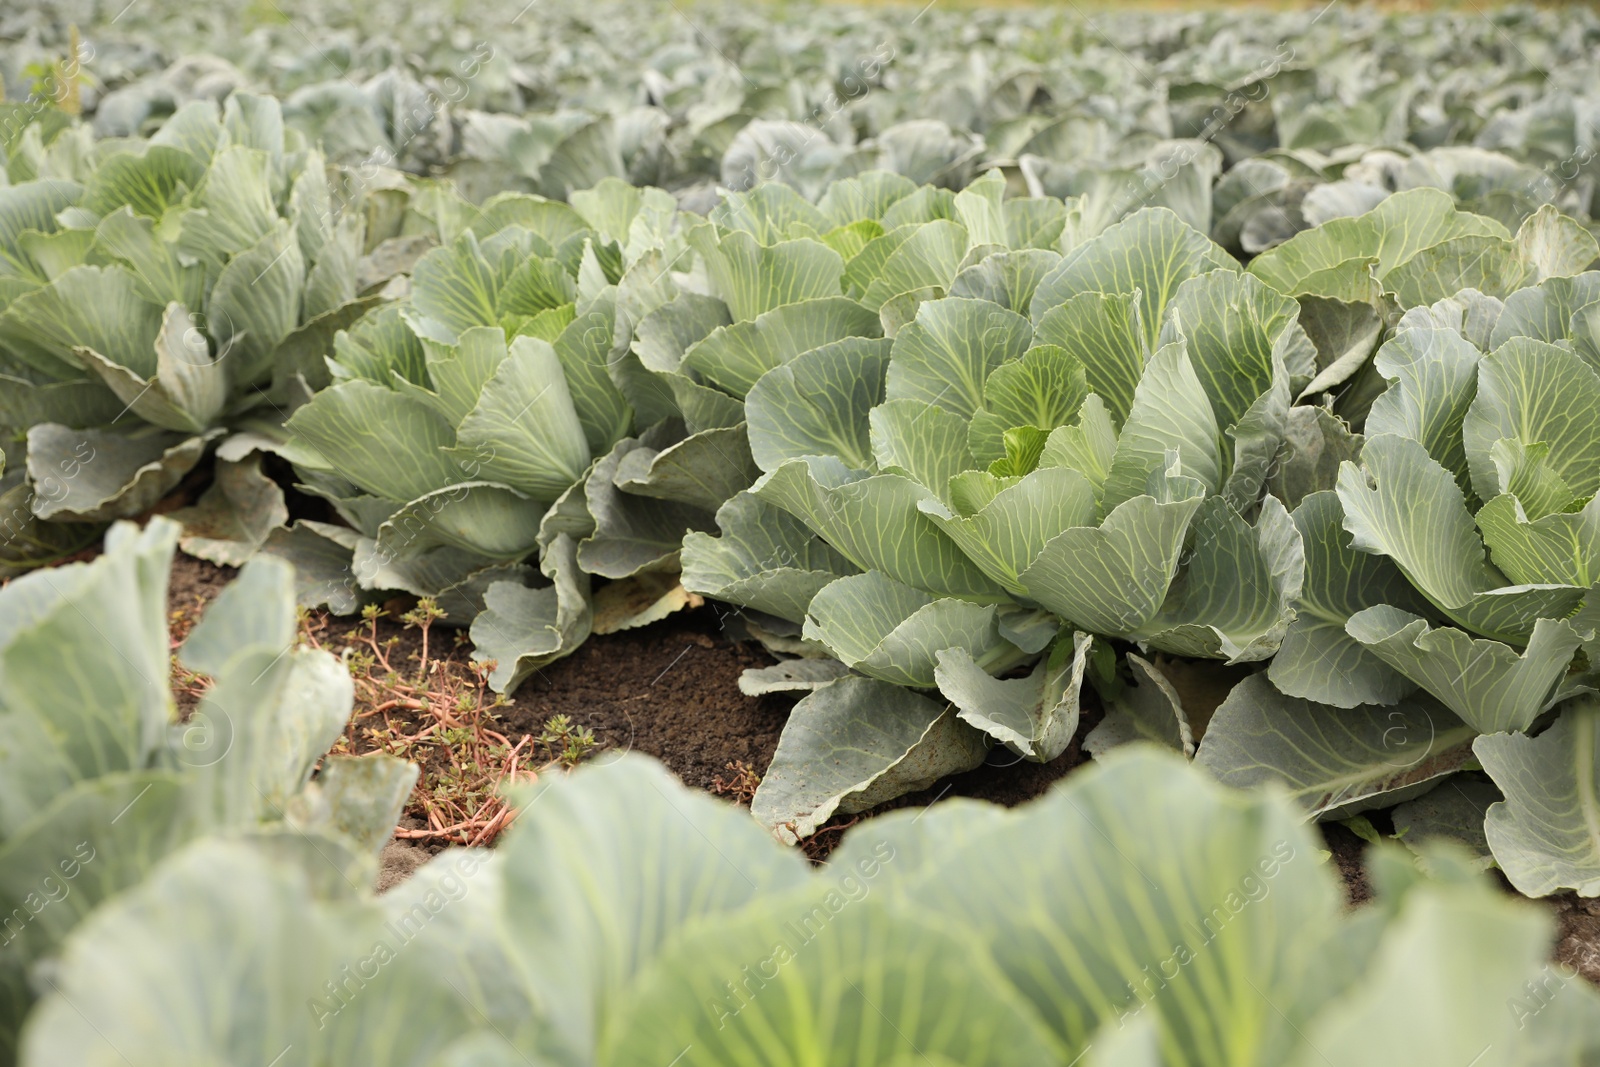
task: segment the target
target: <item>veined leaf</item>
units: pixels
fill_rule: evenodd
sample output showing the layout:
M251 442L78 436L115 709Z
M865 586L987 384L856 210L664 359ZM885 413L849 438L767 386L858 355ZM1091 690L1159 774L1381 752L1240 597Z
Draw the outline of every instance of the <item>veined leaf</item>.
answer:
M1478 368L1476 395L1462 422L1462 435L1473 491L1485 502L1512 488L1501 483L1490 452L1495 443L1506 439L1526 447L1545 445L1540 463L1549 477L1570 490L1572 500L1588 501L1600 488L1600 433L1595 433L1583 413L1600 404L1600 374L1569 350L1526 338L1514 338L1482 360Z
M1305 579L1294 605L1295 615L1267 672L1274 685L1284 693L1340 708L1354 708L1361 704L1393 705L1415 685L1344 631L1349 617L1368 607L1385 603L1416 614L1426 610L1426 600L1410 586L1395 565L1386 556L1358 551L1348 545L1339 498L1334 492L1317 492L1305 498L1293 514L1305 553Z
M1078 730L1080 693L1093 636L1076 632L1069 638L1064 633L1026 678L996 679L964 648L954 647L937 652L936 680L941 693L958 708L961 719L1005 744L1022 757L1043 763L1053 760L1065 750Z
M1033 331L1026 318L987 301L951 299L926 301L918 307L916 319L895 335L885 386L887 400L908 399L969 419L984 405L986 381L999 366L1022 357L1032 343Z
M969 424L967 420L941 407L910 398L890 399L872 409L869 415L869 437L876 466L879 471L907 476L942 498L952 478L976 465L967 447Z
M1527 585L1545 581L1591 589L1600 579L1600 497L1593 498L1578 512L1546 514L1530 521L1518 497L1509 493L1490 500L1474 517L1495 565L1513 581Z
M935 598L871 570L862 574L837 579L817 592L808 606L803 636L828 648L834 656L864 675L911 688L933 688L941 652L958 648L985 670L1004 671L1027 657L1000 634L995 605L979 605L951 598Z
M1104 717L1083 739L1083 749L1096 759L1102 758L1114 748L1138 742L1155 744L1181 754L1187 759L1193 758L1195 751L1194 731L1179 694L1165 673L1140 656L1130 654L1127 660L1134 683L1116 690L1106 687L1101 694L1105 709Z
M1470 514L1453 477L1414 440L1387 433L1368 439L1361 458L1366 474L1348 462L1341 469L1337 491L1345 514L1344 523L1357 550L1387 555L1431 603L1462 626L1491 638L1523 644L1531 637L1537 620L1570 616L1582 599L1584 590L1558 585L1512 586L1488 564Z
M1292 622L1304 580L1305 560L1301 535L1280 502L1268 496L1253 528L1222 498L1209 499L1196 522L1192 560L1159 612L1132 634L1151 647L1185 656L1223 659L1230 663L1261 661L1274 655Z
M1103 399L1116 425L1121 426L1134 404L1136 389L1144 373L1150 350L1143 321L1142 294L1136 290L1128 293L1076 293L1036 318L1035 342L1057 346L1082 362L1089 391Z
M1387 604L1359 611L1346 622L1346 631L1370 652L1448 705L1458 716L1482 733L1527 729L1540 713L1569 692L1565 683L1569 665L1581 642L1570 622L1539 618L1522 654L1497 640L1475 639L1453 627L1430 628L1425 620Z
M1068 253L1060 264L1040 283L1033 300L1029 318L1041 325L1046 312L1080 293L1140 294L1145 349L1154 350L1167 307L1184 281L1214 269L1238 270L1235 260L1167 208L1144 208ZM1055 337L1044 334L1039 339L1051 343L1062 343ZM1090 377L1091 388L1099 391L1094 375Z
M1586 897L1600 895L1600 780L1597 776L1597 760L1600 756L1600 709L1591 697L1569 704L1551 727L1536 737L1504 733L1478 738L1473 749L1505 799L1489 808L1485 828L1489 844L1504 874L1521 893L1538 897L1569 888Z
M838 253L819 242L803 238L761 247L751 235L737 231L719 235L708 225L689 232L689 243L704 261L717 294L725 302L736 322L750 320L784 305L841 294L844 263Z
M413 500L463 479L461 468L449 458L447 450L457 443L453 427L424 402L359 379L329 387L293 414L286 425L295 438L302 439L343 476L367 491L394 501Z
M1286 296L1313 295L1354 303L1373 302L1379 297L1382 280L1425 250L1454 239L1483 237L1507 240L1510 234L1494 220L1458 211L1452 196L1437 189L1418 187L1388 196L1369 212L1353 218L1336 218L1298 234L1253 260L1249 271Z
M751 454L762 471L772 471L786 461L810 455L835 455L851 468L866 469L873 463L868 430L868 413L884 399L883 383L889 360L890 341L882 339L850 338L817 347L766 373L752 386L746 399Z
M1466 485L1467 457L1461 440L1462 424L1474 400L1480 352L1455 331L1426 328L1403 329L1380 348L1374 362L1375 370L1390 382L1388 390L1373 403L1365 425L1365 435L1396 434L1416 440L1436 460Z
M1048 541L1019 579L1032 599L1085 631L1111 636L1127 636L1150 622L1166 598L1191 523L1203 503L1203 489L1190 478L1172 478L1170 500L1142 494L1120 504L1108 514L1100 527L1069 528Z
M846 677L815 690L794 707L751 808L757 820L787 840L808 837L836 812L847 814L868 809L885 800L926 787L944 775L970 769L984 760L987 750L983 735L957 718L955 711L903 688L873 679Z
M1147 483L1169 464L1169 455L1175 455L1182 474L1200 483L1208 493L1217 491L1223 484L1224 461L1221 451L1221 431L1182 340L1166 345L1156 352L1138 385L1131 410L1117 440L1116 450L1102 492L1102 507L1106 512L1146 492Z
M1212 716L1194 759L1224 783L1242 788L1280 781L1310 818L1333 819L1392 804L1431 788L1472 759L1472 742L1477 733L1440 704L1424 696L1400 700L1388 708L1369 704L1343 710L1282 694L1260 673L1239 683Z
M472 462L481 476L510 486L539 499L552 500L582 475L591 457L559 357L550 345L528 337L518 337L484 386L476 406L461 420L450 454L465 466Z
M876 316L854 301L837 295L786 305L716 329L685 352L680 366L700 374L737 397L744 397L764 374L807 351L851 337L878 338L883 332Z
M858 571L852 563L817 537L799 519L747 492L733 497L716 512L721 537L697 531L685 535L682 552L683 582L686 589L800 623L815 593L835 579Z
M1016 481L974 471L958 477L950 489L952 507L932 498L920 500L918 506L984 573L1018 597L1030 596L1020 577L1054 536L1071 527L1093 527L1097 512L1094 485L1078 471L1063 467L1042 467Z
M1073 423L1089 393L1084 366L1067 351L1055 345L1033 345L1019 359L1002 364L991 373L984 385L982 406L973 413L967 448L978 463L992 462L1005 456L1004 434L1009 430L1029 425L1046 432Z
M813 1049L833 1064L922 1063L938 1067L966 1064L1013 1067L1058 1060L1055 1045L1024 1001L967 938L933 921L866 900L836 915L830 905L838 890L816 887L763 903L715 929L705 929L664 953L657 969L643 980L632 1012L612 1032L605 1063L669 1062L676 1055L683 1067L721 1065L750 1059L752 1046ZM773 978L730 990L725 976L749 965L749 946L760 944L768 954L756 966L773 970ZM974 1022L953 1028L945 1021L957 1010Z
M754 484L750 492L800 518L859 568L880 571L895 580L936 595L952 596L980 603L1003 602L1007 597L1001 588L973 565L919 508L919 502L932 497L930 491L905 476L894 474L867 475L849 470L833 456L789 461Z

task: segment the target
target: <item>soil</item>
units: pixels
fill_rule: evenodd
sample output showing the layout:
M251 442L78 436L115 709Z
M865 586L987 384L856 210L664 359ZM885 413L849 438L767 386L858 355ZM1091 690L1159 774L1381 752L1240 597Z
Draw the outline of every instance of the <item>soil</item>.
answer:
M501 711L507 736L536 735L552 716L562 714L593 731L601 752L636 751L658 758L687 785L710 790L716 777L729 778L729 763L743 763L759 772L769 765L794 698L777 695L754 698L743 695L736 684L743 669L770 665L773 661L759 645L729 640L712 609L685 611L660 624L591 638L573 654L540 670L515 691L511 707Z
M393 839L382 851L379 857L379 871L373 887L374 891L380 894L402 883L431 858L439 850L431 850L411 842ZM401 820L401 828L421 828L421 821L407 816Z
M1332 856L1330 861L1337 869L1345 888L1347 904L1351 907L1362 905L1372 898L1373 892L1365 870L1364 857L1367 842L1346 827L1334 822L1318 823L1326 845Z
M1574 970L1591 982L1600 984L1600 900L1579 898L1573 894L1564 894L1549 901L1555 912L1558 923L1558 932L1554 958L1558 963Z

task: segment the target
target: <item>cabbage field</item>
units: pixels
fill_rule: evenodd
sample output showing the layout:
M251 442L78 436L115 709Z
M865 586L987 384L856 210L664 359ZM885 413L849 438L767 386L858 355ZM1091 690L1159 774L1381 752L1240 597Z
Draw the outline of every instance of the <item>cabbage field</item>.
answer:
M1600 1065L1600 71L1600 15L1583 6L1389 13L1344 2L1278 11L630 0L383 0L342 11L306 0L20 0L0 14L0 1067L1157 1067Z

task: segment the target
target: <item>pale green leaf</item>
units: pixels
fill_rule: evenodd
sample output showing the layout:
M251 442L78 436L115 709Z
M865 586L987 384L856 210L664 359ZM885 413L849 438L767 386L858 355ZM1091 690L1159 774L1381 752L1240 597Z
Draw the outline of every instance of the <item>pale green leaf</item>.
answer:
M565 776L548 776L529 803L529 814L498 849L506 882L505 946L557 1044L572 1058L589 1063L601 1034L622 1018L629 989L680 931L702 920L722 925L757 897L805 885L806 865L797 854L776 847L748 814L681 785L664 767L627 756Z
M874 679L846 677L815 690L794 707L750 809L758 821L789 841L810 836L836 812L847 814L865 810L895 797L924 788L945 775L971 769L983 761L987 751L982 734L958 719L954 710L900 687Z
M543 554L542 569L552 584L533 589L510 581L492 583L484 593L485 610L472 621L471 632L476 662L496 664L488 677L496 692L509 693L540 668L571 653L589 634L592 624L588 575L578 568L575 545L567 534L559 534Z
M1213 270L1238 270L1235 260L1202 234L1188 226L1171 210L1159 207L1142 209L1069 252L1062 261L1040 284L1031 304L1030 318L1041 325L1046 312L1083 292L1141 295L1142 339L1147 350L1153 350L1169 303L1185 280ZM1093 391L1101 391L1091 367L1090 382ZM1055 337L1041 333L1040 341L1062 343Z
M849 338L813 349L767 372L752 386L746 399L751 454L762 471L772 471L788 460L810 455L834 455L853 468L866 469L873 463L868 430L868 413L883 400L883 384L891 342L884 339Z
M1292 515L1303 543L1306 570L1301 592L1294 605L1295 615L1268 670L1274 685L1284 693L1341 708L1352 708L1362 704L1391 705L1412 689L1414 685L1344 631L1349 617L1368 607L1386 603L1411 612L1426 611L1426 602L1407 582L1395 565L1386 556L1358 551L1348 545L1339 498L1334 492L1318 492L1307 497Z
M736 396L743 397L764 374L807 351L851 337L877 337L883 334L877 317L852 300L833 296L770 310L760 315L715 329L683 354L681 367L696 372Z
M933 498L931 492L911 479L897 474L869 475L848 470L837 458L825 457L789 461L761 478L750 491L802 520L845 557L863 570L877 570L900 582L935 595L956 597L982 603L1005 601L1004 591L963 555L956 546L918 506L921 501Z
M294 440L306 443L342 476L368 492L396 502L416 499L462 480L464 472L447 452L456 444L456 433L437 411L419 399L360 380L350 380L323 391L295 412L286 424Z
M1497 641L1473 638L1452 626L1430 627L1426 620L1387 604L1359 611L1346 622L1346 631L1376 656L1442 701L1466 722L1482 733L1527 729L1544 710L1561 697L1570 662L1581 640L1569 622L1543 618L1536 621L1523 653Z
M1221 498L1210 498L1194 523L1192 554L1187 567L1160 610L1133 634L1149 647L1184 656L1223 659L1230 663L1253 662L1272 657L1292 622L1304 579L1305 557L1300 532L1278 499L1267 497L1253 527Z
M1365 472L1348 463L1341 468L1338 493L1354 549L1388 556L1429 601L1457 623L1485 636L1521 644L1529 640L1537 620L1569 616L1581 600L1584 591L1562 586L1512 586L1488 563L1471 516L1454 478L1413 440L1386 433L1368 440L1361 455Z
M979 605L949 598L936 598L872 571L838 579L821 589L810 601L802 636L826 647L838 659L864 675L911 688L933 688L941 651L958 648L984 669L1001 671L1019 663L1025 655L1000 635L994 605Z
M1035 342L1055 345L1075 356L1083 364L1089 390L1104 400L1115 423L1120 426L1134 403L1135 393L1149 358L1140 292L1109 294L1088 292L1071 294L1065 301L1036 317Z
M1176 572L1189 528L1204 500L1199 484L1181 477L1170 501L1142 494L1117 505L1099 527L1069 528L1048 541L1019 579L1034 601L1085 631L1111 636L1127 636L1149 622L1161 608Z
M1554 206L1547 204L1524 220L1515 237L1518 255L1531 270L1533 282L1541 282L1549 278L1576 275L1590 267L1600 255L1600 246L1593 235L1580 223L1558 212Z
M987 301L952 299L923 301L914 320L895 335L885 386L885 398L913 400L968 419L984 405L984 387L991 373L1008 361L1020 359L1032 343L1032 329L1027 319Z
M721 537L697 531L684 536L682 554L682 580L686 589L800 623L815 593L837 577L857 572L857 568L815 535L800 520L747 492L731 497L716 513Z
M1026 678L996 679L964 648L954 647L937 652L936 680L941 693L955 705L964 721L995 738L1022 757L1045 764L1066 750L1078 728L1081 689L1092 639L1091 634L1062 635Z
M35 488L32 507L36 516L54 521L102 522L140 515L156 505L200 462L211 439L223 431L217 430L202 436L183 436L147 426L123 433L113 430L73 430L57 423L41 423L28 428L28 476Z
M1093 484L1078 471L1063 467L1043 467L1018 480L1001 479L980 471L961 476L951 487L952 507L928 498L917 505L986 574L1017 596L1030 596L1020 576L1055 535L1071 527L1093 527L1097 508Z
M1478 733L1436 702L1424 696L1401 700L1388 708L1369 704L1343 710L1282 694L1260 673L1242 680L1213 714L1194 760L1227 785L1245 788L1280 782L1311 819L1340 818L1374 808L1385 807L1430 788L1473 758L1471 745Z
M1566 349L1530 339L1514 338L1482 360L1478 367L1476 395L1462 422L1462 434L1473 491L1485 502L1511 488L1501 484L1489 452L1495 443L1507 439L1526 447L1546 445L1541 461L1550 476L1571 489L1573 499L1586 501L1600 489L1600 434L1594 433L1586 412L1600 408L1600 373Z

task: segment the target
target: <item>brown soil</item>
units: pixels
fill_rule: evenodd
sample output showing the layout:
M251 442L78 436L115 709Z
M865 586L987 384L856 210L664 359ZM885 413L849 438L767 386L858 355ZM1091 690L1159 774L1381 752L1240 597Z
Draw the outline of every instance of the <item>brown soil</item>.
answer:
M1367 843L1345 826L1331 822L1318 823L1328 850L1333 854L1330 862L1335 865L1343 882L1348 906L1354 907L1365 903L1372 898L1373 892L1365 870L1364 855Z
M1557 962L1577 971L1590 982L1600 984L1600 900L1579 898L1571 893L1550 899L1558 922L1557 942L1554 955Z
M221 566L197 559L180 552L175 555L169 581L168 599L170 612L182 612L196 619L203 610L237 575L237 568Z
M739 761L760 771L770 762L793 699L777 695L755 698L744 696L736 685L742 669L771 665L772 659L758 645L730 641L710 608L679 613L664 623L592 638L571 655L544 668L517 688L510 708L501 711L509 736L536 735L552 716L562 714L592 730L602 752L636 751L659 759L686 784L708 790L717 776L728 777L727 764Z
M380 894L402 883L431 858L436 852L410 842L394 839L382 850L379 859L379 871L373 886L374 891ZM415 829L421 826L420 821L410 817L402 819L402 827Z

